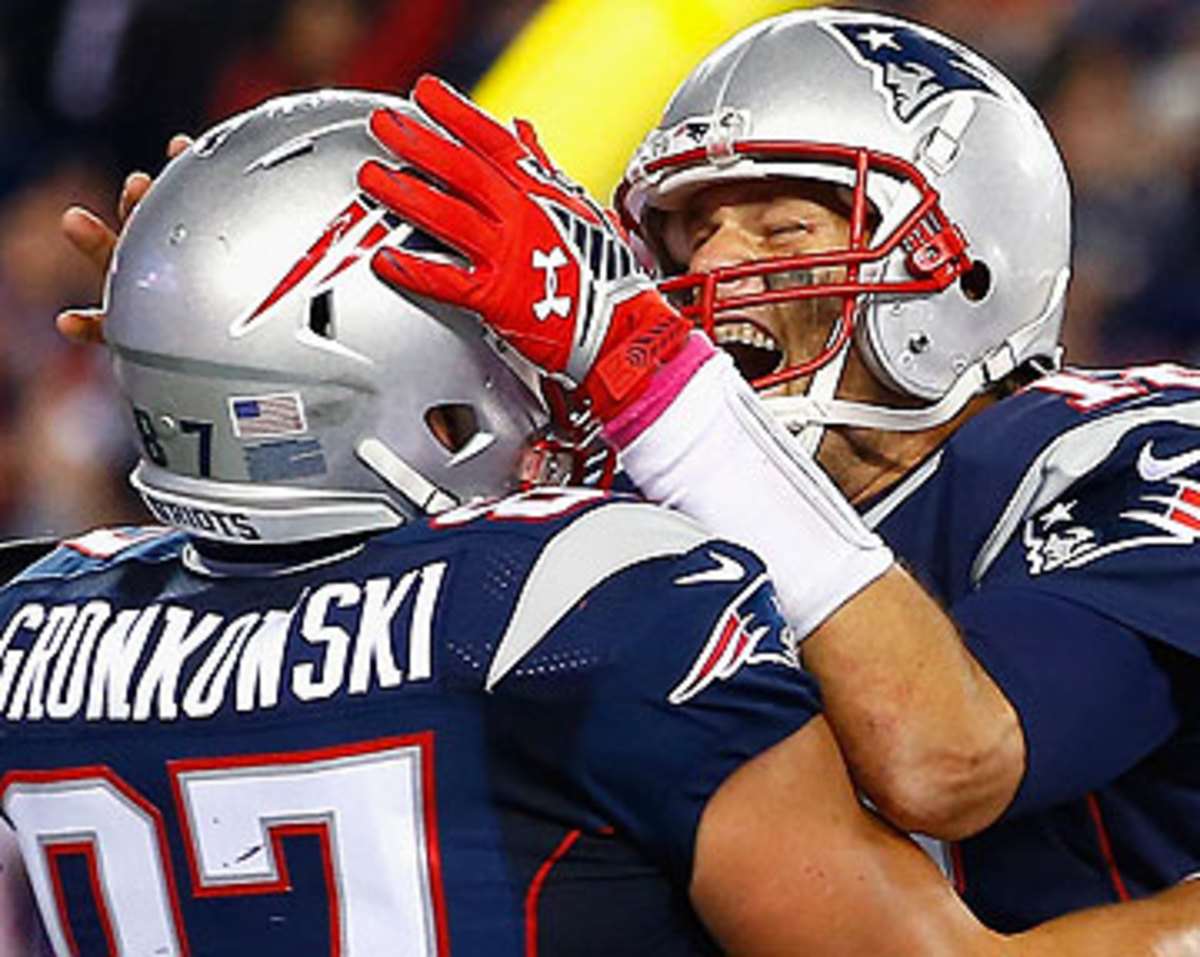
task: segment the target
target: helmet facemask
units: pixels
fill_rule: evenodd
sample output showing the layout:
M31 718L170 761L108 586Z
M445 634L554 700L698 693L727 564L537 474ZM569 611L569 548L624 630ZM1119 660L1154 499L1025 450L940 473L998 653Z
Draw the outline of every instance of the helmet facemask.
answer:
M806 181L825 191L827 203L847 220L847 240L844 248L759 259L699 272L683 273L688 244L678 210L648 210L640 227L642 237L668 268L679 272L660 281L660 290L728 353L752 387L770 397L788 392L822 406L833 399L866 297L892 300L941 292L973 271L963 235L941 209L938 194L912 164L895 157L835 145L743 141L733 145L733 153L773 171L764 181L786 181L787 163L803 173L792 181ZM660 167L665 180L678 173L686 181L688 164L708 162L708 153L678 155ZM766 329L751 330L754 315L772 314L771 327L787 329L786 342L776 342ZM871 195L893 197L889 217L881 217ZM816 446L820 430L809 430L805 444ZM902 274L888 266L900 257L905 265Z

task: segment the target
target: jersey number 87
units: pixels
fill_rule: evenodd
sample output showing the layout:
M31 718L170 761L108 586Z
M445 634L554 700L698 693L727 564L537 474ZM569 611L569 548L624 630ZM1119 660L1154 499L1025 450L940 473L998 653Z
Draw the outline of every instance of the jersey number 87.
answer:
M406 953L442 957L448 950L432 790L432 735L425 733L352 746L305 752L167 762L194 899L283 892L291 889L282 841L288 836L313 835L319 837L329 906L330 954L336 957L369 957L388 952L399 938L406 942ZM84 856L109 953L184 956L190 954L162 813L105 766L67 770L9 773L0 784L4 812L13 823L50 941L57 954L78 953L59 875L64 855Z

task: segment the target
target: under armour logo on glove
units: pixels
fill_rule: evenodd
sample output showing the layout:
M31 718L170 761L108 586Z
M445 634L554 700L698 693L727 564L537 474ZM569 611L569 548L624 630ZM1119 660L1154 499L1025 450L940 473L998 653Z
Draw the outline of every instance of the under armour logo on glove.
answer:
M533 251L532 261L535 268L545 271L545 297L533 304L533 311L538 321L544 321L552 314L565 318L569 316L572 304L570 297L557 295L558 289L558 270L562 267L568 265L568 260L561 247L556 247L548 253L537 249Z
M667 304L639 268L624 236L598 203L552 166L527 124L517 121L517 132L504 127L435 78L425 76L414 87L413 100L439 128L398 112L382 110L371 116L371 131L404 165L367 161L359 172L360 187L391 210L460 253L466 262L430 258L415 250L384 246L372 257L374 272L394 287L471 310L520 353L546 371L581 385L600 415L629 400L653 370L680 347L692 327Z

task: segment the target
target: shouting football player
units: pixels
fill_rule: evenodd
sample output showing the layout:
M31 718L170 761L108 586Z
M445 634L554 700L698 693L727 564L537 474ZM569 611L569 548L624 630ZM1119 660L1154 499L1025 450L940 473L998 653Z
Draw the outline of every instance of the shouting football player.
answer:
M629 269L622 239L579 191L555 172L525 127L511 134L431 79L419 84L415 98L441 127L436 132L402 116L378 116L376 134L422 176L372 163L361 177L368 192L434 232L466 259L432 263L401 249L376 254L376 271L393 285L471 308L512 345L554 376L572 381L641 489L763 555L858 783L898 825L961 841L951 855L969 903L993 925L1012 930L1083 905L1140 897L1200 872L1200 731L1196 711L1200 505L1200 372L1168 364L1102 372L1060 368L1059 335L1070 268L1070 189L1059 155L1040 117L1011 82L971 50L923 26L870 13L820 10L787 14L747 29L712 54L684 81L629 166L616 206L662 279L660 296ZM712 336L688 334L667 300Z
M645 489L760 549L781 581L782 602L803 634L805 663L823 677L825 702L859 782L898 823L952 837L984 831L956 854L970 900L990 919L1011 927L1085 903L1125 898L1170 885L1196 868L1191 774L1187 603L1195 519L1188 371L1170 367L1103 373L1054 371L1068 261L1068 191L1056 151L1031 107L993 68L951 40L897 19L824 11L769 20L720 49L686 82L630 169L620 203L686 310L699 316L800 442L792 446L702 340L686 339L613 255L608 270L572 277L565 257L608 235L573 188L553 202L554 175L541 156L461 110L430 83L419 93L487 163L455 177L461 144L436 143L418 158L410 130L382 116L376 126L397 150L438 173L471 205L490 206L444 237L471 257L473 292L456 291L517 344L556 369L567 355ZM887 561L887 549L847 518L845 504L797 445L814 452L847 496L910 564L952 617ZM96 218L76 209L66 217L69 235L101 265L114 239ZM376 169L368 182L386 200L411 207L413 181ZM380 271L400 285L430 284L394 255L379 258ZM59 321L76 338L99 338L99 323L76 311ZM586 376L615 311L606 359L609 373ZM123 206L145 192L147 177L130 179ZM451 277L439 276L432 293L453 299ZM960 653L959 634L991 674ZM582 313L573 295L583 289L593 305Z

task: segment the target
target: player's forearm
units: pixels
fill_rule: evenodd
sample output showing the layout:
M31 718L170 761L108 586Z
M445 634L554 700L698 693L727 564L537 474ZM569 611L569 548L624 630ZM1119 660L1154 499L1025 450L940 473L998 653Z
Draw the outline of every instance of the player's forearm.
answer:
M784 614L803 642L805 660L825 685L830 717L860 783L897 824L942 836L959 836L990 824L1009 802L1023 771L1023 746L1013 710L965 650L953 626L918 585L893 566L891 551L860 519L826 475L765 412L724 355L717 355L692 371L683 388L648 424L609 423L609 434L621 448L625 469L650 498L685 512L709 528L757 550L775 581ZM638 418L636 405L623 418ZM656 384L671 371L670 365L655 380Z
M783 612L799 638L804 638L848 599L883 574L892 563L891 551L878 535L869 530L821 468L768 413L724 353L712 354L712 345L694 340L689 345L708 352L710 358L687 371L682 390L672 387L674 368L690 358L687 348L655 376L654 385L642 400L606 426L606 436L620 448L624 469L648 498L690 515L708 529L754 549L764 561L774 581ZM668 397L664 408L655 404L660 392ZM651 406L655 414L642 417L642 407Z
M804 663L821 681L827 717L836 733L856 781L882 813L900 827L948 840L975 833L996 819L1012 800L1024 770L1024 740L1014 709L965 649L951 620L908 574L896 567L843 606L809 637L803 646Z
M799 732L743 765L723 783L705 808L697 834L691 898L707 927L728 953L741 956L799 954L816 957L1004 957L1005 938L986 929L971 914L923 851L859 803L827 723L817 718Z
M1200 880L1190 880L1150 898L1134 902L1080 911L1040 926L1012 939L1008 953L1013 957L1181 957L1200 957Z

